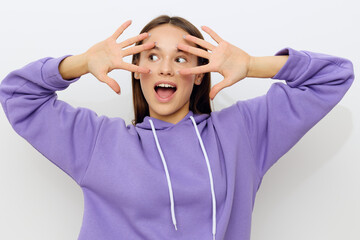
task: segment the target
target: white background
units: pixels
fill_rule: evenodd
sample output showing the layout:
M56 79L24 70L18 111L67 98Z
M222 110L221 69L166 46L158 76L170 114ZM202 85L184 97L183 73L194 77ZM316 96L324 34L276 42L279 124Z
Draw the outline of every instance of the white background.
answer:
M0 80L10 72L40 58L82 53L91 46L109 36L126 20L132 19L133 23L120 38L124 40L138 34L146 23L161 14L184 17L200 29L201 25L209 26L224 39L254 56L271 56L284 47L330 54L350 59L354 65L356 77L359 73L359 21L357 1L311 0L294 1L278 0L234 1L164 1L149 0L127 1L80 1L68 0L56 1L34 0L30 1L21 0L17 1L2 1L0 5L1 52L0 65ZM339 104L301 139L298 143L271 168L265 176L256 198L252 226L252 240L339 240L360 240L360 170L359 152L360 133L359 83L356 78L353 85ZM51 240L77 239L81 227L83 210L83 199L81 188L67 175L40 154L27 142L15 133L1 109L0 117L0 239L12 240L24 239ZM58 92L59 98L75 106L87 107L102 115L122 117L129 125L133 115L130 71L116 70L109 74L117 80L122 89L122 95L118 96L107 86L88 74L64 91ZM216 111L233 104L236 100L249 98L264 94L276 80L248 78L220 92L214 101ZM212 73L212 86L222 79L220 74ZM206 40L215 44L208 34L201 30Z

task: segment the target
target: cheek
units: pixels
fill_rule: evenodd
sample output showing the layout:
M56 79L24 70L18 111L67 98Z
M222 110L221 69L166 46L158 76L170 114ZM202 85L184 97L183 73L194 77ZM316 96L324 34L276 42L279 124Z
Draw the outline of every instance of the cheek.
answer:
M140 83L143 93L148 92L152 90L152 86L150 85L152 85L150 80L151 74L147 74L141 73L140 76Z
M181 75L182 80L183 80L190 83L191 82L195 80L195 74L191 74L187 75Z
M145 82L148 82L151 77L151 74L149 73L140 73L140 79Z
M195 77L195 75L184 75L182 78L182 80L189 84L190 84L194 81Z
M186 75L182 77L181 80L183 83L183 88L187 91L191 92L191 90L192 90L195 78L195 75Z

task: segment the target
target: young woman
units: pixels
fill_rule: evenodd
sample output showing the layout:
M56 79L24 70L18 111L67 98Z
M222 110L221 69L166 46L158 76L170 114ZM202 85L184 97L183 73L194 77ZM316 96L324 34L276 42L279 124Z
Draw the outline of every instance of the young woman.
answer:
M319 121L340 101L353 82L354 76L352 63L346 59L324 54L285 48L270 57L254 57L222 39L208 27L201 28L216 41L217 46L207 42L196 28L183 18L162 15L146 25L139 35L119 43L115 42L131 23L127 21L110 37L92 47L83 54L56 58L43 58L12 72L0 84L0 99L7 117L15 131L23 137L47 158L64 171L78 183L84 194L84 212L83 223L78 239L84 240L155 239L193 239L250 240L251 218L255 197L264 175L273 164L288 151ZM113 69L123 69L132 72L133 99L135 118L133 124L126 126L123 119L100 116L90 109L73 107L65 102L57 99L56 91L64 90L86 73L90 73L119 93L120 89L118 83L106 75ZM274 83L265 95L244 101L239 101L220 111L211 112L210 102L221 89L231 86L245 77L266 78L285 80L286 84ZM210 72L219 72L225 79L211 88ZM133 54L132 64L124 62L121 58ZM137 45L123 49L135 43Z

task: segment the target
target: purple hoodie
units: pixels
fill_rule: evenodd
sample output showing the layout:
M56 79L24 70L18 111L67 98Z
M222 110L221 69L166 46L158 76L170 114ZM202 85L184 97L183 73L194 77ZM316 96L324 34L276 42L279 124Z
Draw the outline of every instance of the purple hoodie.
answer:
M70 176L82 189L84 196L84 217L78 240L136 240L140 239L159 240L211 240L250 240L252 213L256 194L264 175L274 163L293 147L296 143L342 99L354 80L353 65L348 59L307 51L297 51L291 48L284 48L275 55L289 55L287 62L272 79L286 80L286 84L279 82L273 83L266 95L243 101L238 101L229 107L207 114L195 114L190 111L177 125L147 116L142 123L135 125L126 125L123 119L97 115L94 111L80 107L76 108L57 98L56 91L63 90L80 78L67 81L62 78L58 70L59 62L66 57L40 59L8 74L0 86L0 100L6 115L14 130L47 158Z

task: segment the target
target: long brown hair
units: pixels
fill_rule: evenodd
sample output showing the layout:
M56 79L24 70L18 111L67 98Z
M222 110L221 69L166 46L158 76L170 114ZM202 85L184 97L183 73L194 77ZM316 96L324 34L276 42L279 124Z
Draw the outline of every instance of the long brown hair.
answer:
M193 111L194 114L210 114L211 110L209 94L211 86L210 72L204 74L203 78L200 85L194 85L190 98L189 110ZM199 38L204 39L201 33L195 26L185 19L177 16L171 17L167 15L162 15L152 20L142 29L140 33L147 32L156 27L163 24L170 24L179 27L191 35ZM142 92L140 82L139 80L135 79L134 72L131 72L134 110L135 118L132 122L133 125L142 122L145 117L149 115L149 107L147 102ZM133 54L132 63L138 65L139 63L140 53ZM198 57L198 61L197 65L204 65L208 63L208 59ZM141 45L143 41L139 41L134 45ZM206 49L196 44L196 47L206 50Z

